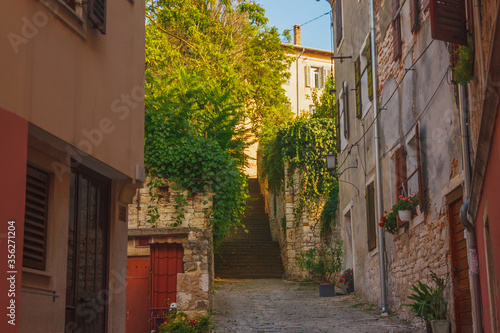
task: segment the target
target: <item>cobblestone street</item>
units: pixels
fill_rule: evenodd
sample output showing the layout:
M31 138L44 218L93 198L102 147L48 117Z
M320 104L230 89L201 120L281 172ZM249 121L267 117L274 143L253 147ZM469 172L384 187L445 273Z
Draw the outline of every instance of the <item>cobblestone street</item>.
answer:
M317 285L300 283L274 279L264 279L260 280L222 280L215 283L216 291L214 298L215 321L218 333L271 332L303 333L326 332L378 333L383 332L405 333L422 332L423 330L410 326L393 317L381 317L378 310L368 305L362 303L353 295L346 295L327 298L319 298Z

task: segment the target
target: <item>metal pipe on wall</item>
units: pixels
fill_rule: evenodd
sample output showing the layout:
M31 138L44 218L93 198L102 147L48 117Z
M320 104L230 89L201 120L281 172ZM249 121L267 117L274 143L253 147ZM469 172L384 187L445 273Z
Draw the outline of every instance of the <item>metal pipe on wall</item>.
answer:
M305 48L303 48L301 53L300 54L297 58L296 63L296 90L297 108L297 118L300 114L299 101L299 60L305 51ZM305 80L307 80L306 78Z
M377 178L377 196L378 210L376 216L381 217L383 210L382 181L382 173L380 163L380 139L378 115L378 68L376 48L375 14L374 11L374 0L370 0L370 27L371 49L372 61L373 93L373 102L374 120L375 136L374 140L375 148L375 159ZM379 227L379 249L381 296L381 307L382 313L386 313L386 283L385 260L385 240L383 227Z
M483 332L482 321L481 299L479 273L475 225L470 221L468 212L469 208L470 189L471 181L471 168L470 157L469 136L468 113L468 104L466 100L466 88L461 85L459 87L459 108L461 131L461 141L463 162L465 202L462 206L460 212L460 216L461 222L468 232L466 243L467 241L469 269L469 274L471 277L471 287L473 303L473 312L474 318L473 322L474 328L474 332Z

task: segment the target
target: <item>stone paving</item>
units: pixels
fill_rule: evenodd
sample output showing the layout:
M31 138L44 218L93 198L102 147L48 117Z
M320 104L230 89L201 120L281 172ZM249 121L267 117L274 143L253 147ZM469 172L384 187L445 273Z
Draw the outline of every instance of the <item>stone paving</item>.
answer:
M216 281L215 286L216 291L213 297L215 313L214 317L218 333L249 333L272 332L305 333L325 332L362 333L366 332L373 333L383 332L392 333L409 333L424 332L419 328L412 327L392 316L381 317L378 309L363 303L353 295L340 295L328 298L319 298L317 284L307 284L274 279L259 279L257 280L224 280Z

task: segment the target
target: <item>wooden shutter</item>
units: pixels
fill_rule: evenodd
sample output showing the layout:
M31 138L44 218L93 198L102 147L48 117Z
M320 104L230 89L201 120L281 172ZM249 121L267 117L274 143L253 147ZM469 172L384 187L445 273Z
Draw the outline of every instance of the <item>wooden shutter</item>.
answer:
M464 0L431 0L430 3L431 29L431 34L433 39L441 40L446 42L467 45L466 16L466 5Z
M318 72L319 78L319 89L323 89L325 86L325 71L324 67L320 67L319 70L319 74Z
M358 57L355 62L354 64L355 70L355 82L356 102L356 116L359 118L363 117L362 116L362 109L361 88L361 80L360 57Z
M343 104L344 120L344 135L346 139L349 139L350 130L349 125L349 112L348 95L349 91L347 82L343 81L343 89L342 100Z
M402 49L401 28L401 23L399 9L399 0L392 0L393 22L393 59L396 60L400 58L402 53Z
M342 4L342 0L336 0L336 44L337 48L339 47L343 37L343 25Z
M367 63L366 66L367 75L368 89L368 96L370 101L374 100L373 99L373 80L372 65L371 44L371 36L369 36L369 37L366 44L365 51Z
M411 29L412 33L414 33L418 32L419 26L420 3L419 0L410 0L410 9Z
M366 191L366 214L367 226L368 246L368 250L370 251L376 248L376 226L375 211L374 184L373 182L367 186Z
M418 179L419 196L420 208L421 212L425 212L426 210L423 182L422 167L421 158L420 137L419 125L417 122L416 129L416 133L417 157Z
M395 169L396 191L396 200L402 193L403 185L407 179L406 159L404 145L395 151L394 156Z
M308 65L306 65L305 68L305 79L306 87L310 87L311 85L311 67Z
M98 29L102 34L106 34L106 0L89 0L88 3L89 6L88 11L90 20L93 24L93 28Z
M27 170L25 214L24 240L23 251L23 266L41 270L45 270L46 260L46 245L48 198L49 177L47 173L32 167L28 165Z

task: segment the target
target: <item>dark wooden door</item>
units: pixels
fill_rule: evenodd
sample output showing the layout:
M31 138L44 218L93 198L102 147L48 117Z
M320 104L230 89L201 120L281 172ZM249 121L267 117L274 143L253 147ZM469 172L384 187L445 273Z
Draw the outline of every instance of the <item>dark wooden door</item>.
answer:
M473 332L471 302L471 297L469 279L469 269L467 255L467 249L464 226L460 223L460 209L463 203L461 199L449 204L450 236L450 241L452 264L452 271L451 275L453 282L453 298L455 311L456 333L464 333Z
M148 332L150 326L149 322L150 294L151 269L150 266L151 261L149 256L144 257L129 257L127 260L127 279L126 302L126 332L129 333Z
M66 331L92 333L106 332L106 306L108 302L107 279L108 254L109 206L109 181L100 175L84 168L72 169L71 177L67 267L66 314Z

